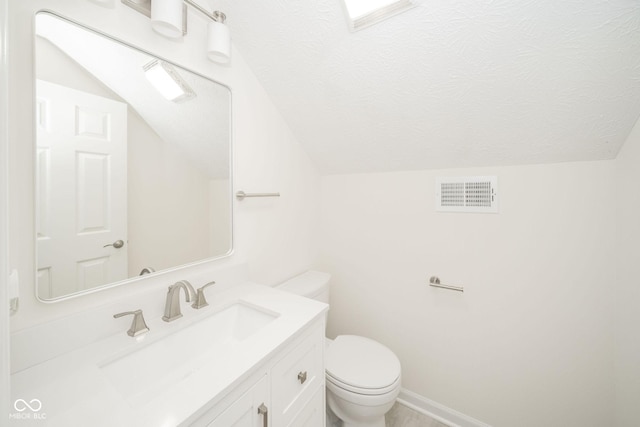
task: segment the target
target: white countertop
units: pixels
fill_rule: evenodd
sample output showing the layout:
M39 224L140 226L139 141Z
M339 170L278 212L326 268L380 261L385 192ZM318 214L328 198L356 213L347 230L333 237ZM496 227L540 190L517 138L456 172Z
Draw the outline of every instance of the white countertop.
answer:
M22 412L14 411L10 425L21 426L29 425L70 427L77 426L108 427L140 426L166 427L179 425L204 406L213 404L251 375L261 362L266 360L286 344L300 330L322 316L329 307L325 304L258 284L247 283L207 296L210 305L198 311L198 315L168 323L159 319L145 319L151 330L140 339L129 337L124 326L122 332L16 373L11 376L12 403L21 398L28 403L36 399L42 404L38 412L27 409ZM278 317L231 349L221 348L212 360L198 364L192 372L168 386L154 391L143 399L132 399L120 393L101 368L105 364L157 342L206 318L237 301L242 301L279 313ZM182 300L182 312L193 309Z

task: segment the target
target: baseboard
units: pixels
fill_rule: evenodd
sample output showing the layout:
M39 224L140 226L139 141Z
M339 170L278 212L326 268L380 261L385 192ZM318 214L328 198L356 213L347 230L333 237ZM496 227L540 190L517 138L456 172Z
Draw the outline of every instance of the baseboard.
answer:
M416 411L424 414L451 427L492 427L487 424L461 413L436 402L419 395L403 388L400 392L397 402Z

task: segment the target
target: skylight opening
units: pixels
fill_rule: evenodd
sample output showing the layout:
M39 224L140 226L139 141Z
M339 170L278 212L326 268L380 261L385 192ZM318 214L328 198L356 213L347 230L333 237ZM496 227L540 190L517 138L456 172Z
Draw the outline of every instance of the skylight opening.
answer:
M412 0L343 0L347 14L349 18L349 26L352 31L356 31L375 24L395 15L405 11L415 6Z

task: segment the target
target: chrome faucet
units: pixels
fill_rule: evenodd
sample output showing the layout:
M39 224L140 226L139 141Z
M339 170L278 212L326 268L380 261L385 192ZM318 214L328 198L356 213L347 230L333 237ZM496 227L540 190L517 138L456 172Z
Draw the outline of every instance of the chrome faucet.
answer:
M206 288L215 284L215 280L210 282L197 289L197 294L195 300L191 306L195 309L199 309L205 307L209 305L205 298L203 290Z
M124 312L113 315L114 318L118 318L127 315L133 315L134 317L130 328L127 332L128 335L134 337L150 331L144 319L142 310L139 309L134 311Z
M180 289L184 289L186 302L190 302L195 293L195 291L191 284L185 280L177 282L169 287L167 295L164 315L161 319L167 322L171 322L183 316L180 309Z

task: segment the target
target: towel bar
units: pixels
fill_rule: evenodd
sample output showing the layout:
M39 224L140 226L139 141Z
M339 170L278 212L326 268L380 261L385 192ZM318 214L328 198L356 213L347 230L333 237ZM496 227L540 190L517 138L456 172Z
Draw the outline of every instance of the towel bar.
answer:
M242 200L249 197L280 197L280 193L245 193L245 192L241 190L236 193L236 198L241 201Z

